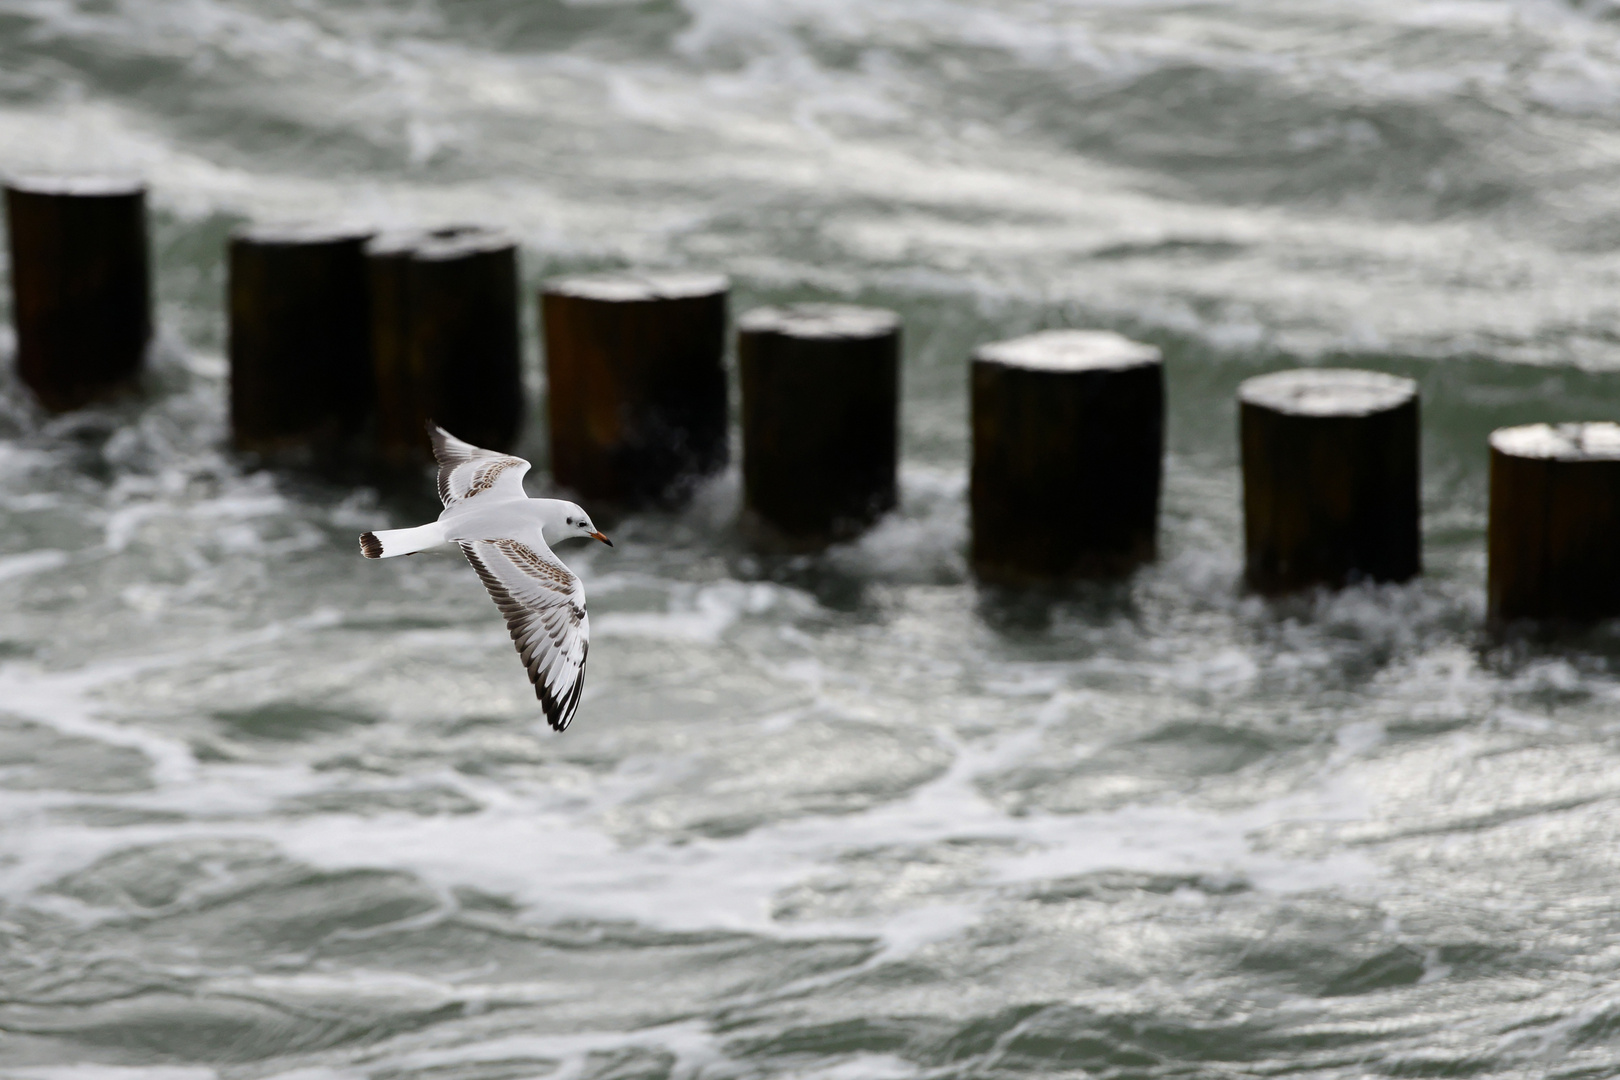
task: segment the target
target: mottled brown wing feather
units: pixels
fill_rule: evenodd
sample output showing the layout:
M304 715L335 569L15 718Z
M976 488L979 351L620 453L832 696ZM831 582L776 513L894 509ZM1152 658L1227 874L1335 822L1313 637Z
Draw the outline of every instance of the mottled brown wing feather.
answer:
M493 497L526 497L521 480L531 466L525 459L477 447L456 438L430 422L428 429L435 456L439 466L437 481L439 495L444 505L490 492L496 493Z
M583 591L576 577L564 567L516 540L501 538L461 543L462 550L506 620L507 627L550 725L557 731L567 730L581 698L589 640L589 626Z

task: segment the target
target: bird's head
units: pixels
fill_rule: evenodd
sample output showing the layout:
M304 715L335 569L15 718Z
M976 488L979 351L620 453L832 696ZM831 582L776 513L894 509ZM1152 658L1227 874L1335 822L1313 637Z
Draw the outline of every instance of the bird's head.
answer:
M556 538L557 540L578 537L598 540L612 547L612 541L597 529L586 512L575 503L565 502L561 506L561 527Z

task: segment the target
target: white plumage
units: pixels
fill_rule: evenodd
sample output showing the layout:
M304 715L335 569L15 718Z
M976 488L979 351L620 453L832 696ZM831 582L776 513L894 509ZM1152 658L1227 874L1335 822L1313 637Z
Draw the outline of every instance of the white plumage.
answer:
M370 559L412 554L447 542L459 545L503 615L551 727L566 730L579 704L589 643L589 625L583 584L556 556L547 542L576 537L593 538L612 545L577 504L561 500L528 498L521 481L531 465L524 459L475 447L430 424L429 429L439 467L438 488L444 508L436 522L415 528L369 532L360 537L361 552Z

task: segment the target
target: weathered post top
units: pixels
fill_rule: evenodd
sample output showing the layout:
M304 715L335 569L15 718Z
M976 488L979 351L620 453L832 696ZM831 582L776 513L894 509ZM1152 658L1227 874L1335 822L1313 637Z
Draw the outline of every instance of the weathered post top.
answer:
M1553 424L1539 423L1498 429L1491 434L1489 442L1493 449L1513 457L1573 462L1602 461L1620 461L1620 423L1600 421L1594 422Z
M704 273L650 273L646 274L593 274L566 276L550 279L543 284L543 291L547 294L614 303L646 301L692 299L711 296L729 291L729 281L724 275Z
M404 228L390 229L374 234L366 245L366 255L373 257L386 257L398 255L409 255L419 250L425 245L435 241L452 240L463 237L483 235L504 236L504 234L481 225L458 224L428 228Z
M32 194L87 197L108 196L124 196L144 194L146 187L145 182L136 176L113 174L74 174L66 175L20 174L5 177L4 186L11 190Z
M881 337L896 332L900 326L900 316L891 310L844 304L824 303L799 303L781 306L769 306L753 309L739 318L737 326L741 333L769 333L807 340L855 340Z
M247 223L231 231L231 239L260 246L303 246L348 243L363 244L373 236L373 232L361 226L305 222L274 222L270 223Z
M429 261L444 261L474 255L504 251L516 247L516 239L503 230L485 227L460 226L454 228L434 230L422 235L411 252L418 259Z
M974 353L974 360L1037 371L1070 372L1121 370L1159 364L1162 355L1157 347L1132 340L1111 331L1076 330L1061 329L1042 331L1004 341L980 346Z
M1309 368L1277 372L1248 379L1241 384L1238 395L1241 402L1289 415L1311 417L1363 417L1402 406L1417 397L1418 387L1414 380L1384 373L1356 369Z

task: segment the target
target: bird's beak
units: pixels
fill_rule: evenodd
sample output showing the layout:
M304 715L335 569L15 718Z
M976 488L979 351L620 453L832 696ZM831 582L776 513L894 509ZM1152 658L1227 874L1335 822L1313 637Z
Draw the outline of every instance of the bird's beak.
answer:
M599 540L610 547L614 546L612 542L609 538L599 531L590 534L592 538Z

